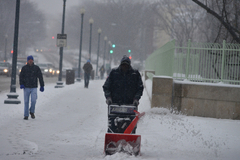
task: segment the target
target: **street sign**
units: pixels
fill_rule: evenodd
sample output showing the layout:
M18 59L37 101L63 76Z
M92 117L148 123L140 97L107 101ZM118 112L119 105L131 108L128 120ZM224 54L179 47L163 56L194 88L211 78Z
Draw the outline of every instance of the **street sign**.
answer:
M67 34L57 34L57 47L67 47Z

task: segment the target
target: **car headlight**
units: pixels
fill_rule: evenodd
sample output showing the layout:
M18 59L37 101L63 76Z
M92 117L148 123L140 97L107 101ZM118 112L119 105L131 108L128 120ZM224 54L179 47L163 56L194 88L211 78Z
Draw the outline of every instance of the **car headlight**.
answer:
M57 70L56 73L59 74L60 72L61 71Z
M48 69L44 69L44 72L48 72Z
M53 70L51 69L49 69L49 71L51 74Z
M3 70L5 74L6 73L8 72L8 69L5 69Z

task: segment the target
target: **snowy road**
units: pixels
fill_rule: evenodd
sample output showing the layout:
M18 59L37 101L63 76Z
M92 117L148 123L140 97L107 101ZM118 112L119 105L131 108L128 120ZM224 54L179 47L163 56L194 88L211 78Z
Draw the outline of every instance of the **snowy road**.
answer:
M0 101L2 102L0 116L0 159L6 160L25 159L34 159L38 160L47 159L63 159L96 160L100 159L111 160L141 159L154 160L176 159L189 160L196 159L200 160L205 159L230 159L234 160L239 159L240 155L239 149L240 147L240 121L234 120L224 120L208 118L194 117L189 117L181 115L170 114L168 110L162 109L150 109L150 103L145 90L139 106L140 112L145 111L146 115L138 124L137 134L142 135L141 156L136 157L120 153L110 156L103 155L104 138L107 128L107 108L102 90L103 80L90 81L89 89L85 89L82 82L71 85L67 85L63 88L54 89L55 83L51 84L47 84L43 93L38 92L38 98L36 112L36 119L23 120L23 97L22 90L16 89L22 104L18 105L3 104L7 93L0 93Z

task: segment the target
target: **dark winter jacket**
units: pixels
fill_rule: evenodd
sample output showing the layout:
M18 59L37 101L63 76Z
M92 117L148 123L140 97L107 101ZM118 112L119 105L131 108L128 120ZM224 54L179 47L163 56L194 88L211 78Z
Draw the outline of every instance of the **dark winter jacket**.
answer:
M83 69L85 73L90 74L91 74L92 68L93 70L91 63L88 62L84 64Z
M133 104L133 100L135 99L139 100L141 98L143 90L143 84L140 73L139 74L138 70L134 70L130 65L130 68L125 75L121 70L120 67L111 70L111 71L108 78L103 86L103 88L105 95L106 98L111 97L112 99L112 103L116 103L120 105L123 104Z
M19 78L20 84L20 85L24 85L27 88L37 88L38 86L38 80L39 78L40 86L44 86L44 83L42 73L40 69L37 65L34 65L34 64L30 66L28 63L27 65L23 66L21 70Z

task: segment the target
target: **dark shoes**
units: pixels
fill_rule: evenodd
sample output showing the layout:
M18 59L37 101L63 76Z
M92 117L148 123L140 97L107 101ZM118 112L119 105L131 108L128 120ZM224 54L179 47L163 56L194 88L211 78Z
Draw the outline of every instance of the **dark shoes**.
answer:
M34 113L30 113L32 119L35 119L35 117Z
M35 119L35 117L34 113L30 113L32 119ZM26 116L22 119L27 120L28 120L28 116Z

